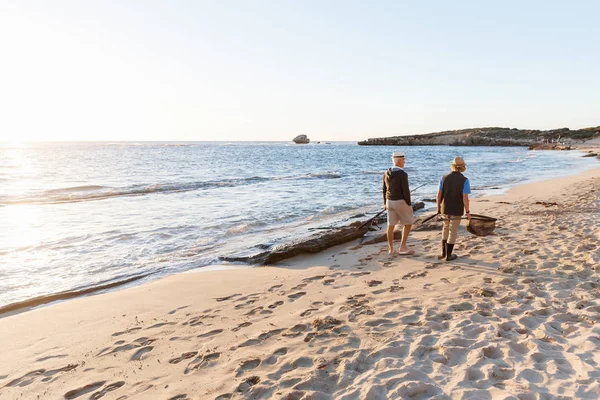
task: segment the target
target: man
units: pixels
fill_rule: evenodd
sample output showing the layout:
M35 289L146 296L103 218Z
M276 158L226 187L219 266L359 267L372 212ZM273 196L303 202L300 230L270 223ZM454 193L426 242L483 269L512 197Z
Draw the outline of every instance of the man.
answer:
M449 261L453 260L458 257L452 253L457 237L462 215L465 210L467 218L471 218L470 211L469 194L471 193L469 180L462 174L466 169L466 165L464 159L460 157L455 157L451 166L451 173L442 177L439 184L439 188L437 196L437 213L443 215L442 248L442 254L437 258Z
M403 226L403 231L400 249L398 254L403 255L410 255L414 254L414 250L409 249L406 244L414 219L407 174L403 169L405 164L405 157L404 153L396 152L391 156L394 166L386 171L383 177L383 195L384 207L387 211L388 221L387 237L389 254L394 254L395 252L393 243L395 226L400 222Z

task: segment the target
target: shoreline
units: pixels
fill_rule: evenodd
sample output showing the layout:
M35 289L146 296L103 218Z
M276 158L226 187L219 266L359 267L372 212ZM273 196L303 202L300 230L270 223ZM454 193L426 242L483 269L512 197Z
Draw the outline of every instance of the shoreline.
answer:
M595 376L598 343L592 322L600 320L599 227L590 213L597 213L600 202L600 167L573 176L516 186L504 194L474 199L471 211L500 217L495 235L482 238L467 235L462 227L455 252L461 257L456 262L444 263L436 260L440 232L420 231L410 235L409 244L418 250L418 257L388 257L384 244L361 246L357 240L314 255L300 256L269 267L177 274L123 290L82 297L0 319L0 349L6 360L0 367L0 397L5 398L34 397L42 393L51 398L82 396L86 393L101 393L108 398L230 399L247 398L364 398L407 397L421 393L424 397L475 396L509 398L534 392L574 397L582 389L591 399L600 395Z
M23 313L60 302L85 296L92 296L109 291L120 290L126 290L132 286L142 285L174 275L191 272L203 272L217 269L217 270L245 268L253 268L257 265L238 263L228 263L223 261L167 275L151 272L136 276L128 276L118 280L106 282L96 286L80 287L63 292L46 294L0 306L0 319L13 315ZM510 184L498 185L498 188L490 189L475 190L471 198L476 199L489 196L500 196L519 186L554 179L546 176L536 178L532 177L521 182ZM329 219L325 222L332 226L337 226L341 222L347 220L350 214L362 213L367 214L378 207L373 205L359 210L351 210L344 212L344 216L334 220ZM572 149L583 155L587 151L600 148L600 143L592 142L579 145ZM583 166L576 171L561 175L559 179L580 174L598 167L590 165ZM426 200L423 208L415 212L416 216L430 211L436 207ZM427 199L428 195L423 194L420 199Z

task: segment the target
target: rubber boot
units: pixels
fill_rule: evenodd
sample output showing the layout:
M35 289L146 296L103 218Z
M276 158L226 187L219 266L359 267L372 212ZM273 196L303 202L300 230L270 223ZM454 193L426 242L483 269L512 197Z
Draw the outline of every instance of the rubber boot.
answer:
M442 251L441 255L438 255L437 258L440 259L445 259L446 257L446 250L447 240L442 240Z
M454 244L447 243L446 246L446 261L449 261L454 260L458 257L454 254L452 254L454 246Z

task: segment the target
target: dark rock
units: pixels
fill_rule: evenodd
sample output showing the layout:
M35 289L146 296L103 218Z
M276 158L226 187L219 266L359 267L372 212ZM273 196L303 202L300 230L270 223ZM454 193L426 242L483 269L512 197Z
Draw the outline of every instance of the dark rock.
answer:
M537 144L533 145L529 145L528 150L572 150L571 146L567 146L556 144Z
M583 157L596 157L599 155L596 153L591 152L589 153L584 155Z
M308 144L310 143L310 139L306 136L308 135L298 135L292 140L297 144Z

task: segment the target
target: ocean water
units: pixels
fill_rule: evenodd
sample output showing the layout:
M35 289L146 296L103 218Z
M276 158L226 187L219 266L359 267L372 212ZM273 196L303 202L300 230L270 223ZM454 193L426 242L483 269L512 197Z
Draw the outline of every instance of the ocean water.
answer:
M435 197L439 178L448 171L451 160L458 154L465 158L474 195L498 192L517 183L576 173L597 164L597 160L582 158L579 152L528 151L524 148L427 146L421 147L362 147L352 143L298 145L283 143L48 143L0 147L0 307L57 293L96 287L139 277L146 280L173 273L221 263L218 257L252 254L270 246L313 233L308 229L346 222L359 213L374 213L382 209L381 175L390 165L392 151L405 151L407 158L406 167L412 188L425 185L413 193L414 200Z

